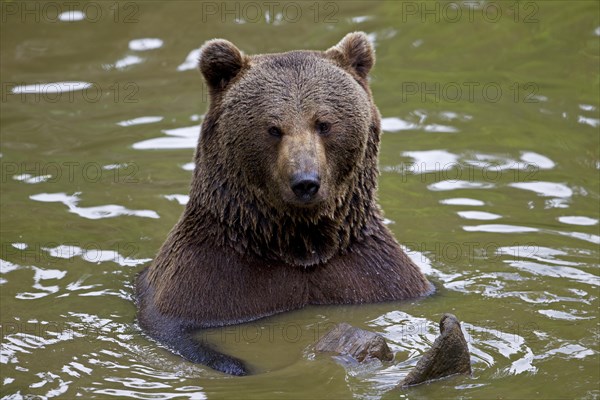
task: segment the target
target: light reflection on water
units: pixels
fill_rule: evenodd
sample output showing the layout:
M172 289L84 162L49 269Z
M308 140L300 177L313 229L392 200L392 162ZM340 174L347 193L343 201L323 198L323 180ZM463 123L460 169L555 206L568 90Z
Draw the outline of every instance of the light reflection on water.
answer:
M159 138L151 139L139 142L133 144L133 148L138 150L155 149L192 149L196 147L199 135L200 135L200 125L165 130L162 132L169 136Z
M16 86L11 89L13 94L46 94L63 93L87 89L93 85L89 82L69 81L66 82L38 83L27 85Z
M81 207L76 204L81 200L77 193L72 195L68 195L64 193L41 193L30 196L31 200L42 202L58 202L62 203L68 207L69 212L76 214L84 218L91 219L111 218L124 215L158 219L160 217L154 210L131 210L119 205L108 205L89 207Z

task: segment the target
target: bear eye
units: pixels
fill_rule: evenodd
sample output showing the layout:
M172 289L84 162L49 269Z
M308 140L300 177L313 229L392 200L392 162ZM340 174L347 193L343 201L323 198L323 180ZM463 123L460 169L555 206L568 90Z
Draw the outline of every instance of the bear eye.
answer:
M283 133L282 132L278 127L273 126L268 129L268 133L272 136L279 138L281 137Z
M326 135L330 132L331 126L331 125L329 122L317 121L316 126L317 132L322 135Z

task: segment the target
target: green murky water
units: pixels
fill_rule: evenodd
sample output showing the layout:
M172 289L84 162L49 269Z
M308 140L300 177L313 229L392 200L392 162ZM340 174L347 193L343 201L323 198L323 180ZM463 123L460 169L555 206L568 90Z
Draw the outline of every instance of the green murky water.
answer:
M257 2L253 3L191 2L56 2L26 3L2 1L0 74L2 86L1 117L1 393L9 399L54 397L219 398L599 398L599 169L599 72L600 23L598 2L424 2ZM207 98L194 64L196 49L209 38L226 37L248 53L327 48L352 30L365 30L376 45L377 61L371 84L385 127L381 153L380 201L394 233L439 289L433 297L418 301L350 307L313 307L246 325L203 333L211 340L265 372L245 378L231 378L181 360L145 338L136 326L132 292L133 277L150 261L181 212L186 199L192 156ZM401 391L393 390L435 338L437 321L445 311L457 314L470 344L474 374ZM384 334L396 354L394 363L343 367L328 356L315 355L309 345L332 324L343 321Z

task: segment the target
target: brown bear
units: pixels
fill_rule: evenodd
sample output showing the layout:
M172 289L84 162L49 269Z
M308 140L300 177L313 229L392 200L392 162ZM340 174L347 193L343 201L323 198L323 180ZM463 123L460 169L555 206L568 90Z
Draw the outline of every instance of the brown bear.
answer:
M278 54L245 56L230 42L220 39L208 41L201 49L199 68L209 88L210 104L204 119L197 148L189 201L182 215L151 265L138 276L136 286L139 324L149 335L186 359L233 375L246 375L250 369L240 360L221 353L193 338L194 330L246 322L312 304L350 304L399 300L427 295L434 289L415 264L407 257L382 221L381 211L376 202L380 118L368 84L368 74L374 63L374 49L363 32L349 33L335 46L326 51L294 51Z

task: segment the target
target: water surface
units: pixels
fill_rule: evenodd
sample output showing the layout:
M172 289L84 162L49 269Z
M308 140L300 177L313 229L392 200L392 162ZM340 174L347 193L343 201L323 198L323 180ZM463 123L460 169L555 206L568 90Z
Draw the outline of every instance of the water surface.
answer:
M600 22L597 2L471 2L471 6L445 2L335 2L255 3L259 8L237 3L172 1L167 3L32 3L2 2L1 205L1 393L8 398L111 398L385 398L600 398L598 341L599 273L599 76ZM273 52L302 48L325 50L351 30L365 30L377 48L377 63L371 78L372 89L383 118L379 198L391 230L439 289L433 297L414 301L347 307L311 307L245 325L201 333L210 341L246 360L263 373L234 379L180 359L146 338L136 325L132 283L136 274L152 259L186 203L192 156L206 104L206 91L194 66L198 48L205 40L224 36L248 53ZM472 354L473 376L454 378L401 391L393 390L436 338L438 321L445 311L455 313L462 321ZM383 334L396 354L393 363L342 366L327 355L316 355L310 345L334 324L343 321Z

